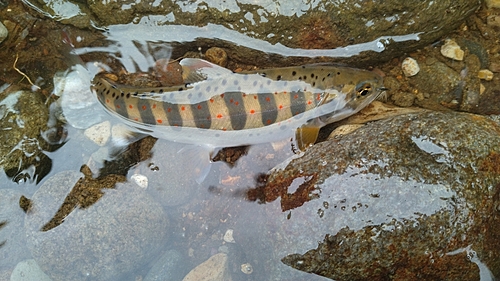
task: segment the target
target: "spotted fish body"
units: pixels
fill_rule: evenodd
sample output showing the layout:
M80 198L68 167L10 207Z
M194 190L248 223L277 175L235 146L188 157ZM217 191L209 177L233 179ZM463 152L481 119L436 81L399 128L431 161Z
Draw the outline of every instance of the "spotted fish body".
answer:
M96 77L93 88L100 102L110 111L122 117L131 125L153 136L183 143L216 147L226 147L270 142L294 136L297 128L310 125L318 128L326 124L342 119L357 112L377 97L382 87L382 78L374 73L362 70L324 65L315 65L274 69L238 74L200 59L183 59L181 63L185 80L194 80L195 82L177 87L139 89L115 84L103 77Z

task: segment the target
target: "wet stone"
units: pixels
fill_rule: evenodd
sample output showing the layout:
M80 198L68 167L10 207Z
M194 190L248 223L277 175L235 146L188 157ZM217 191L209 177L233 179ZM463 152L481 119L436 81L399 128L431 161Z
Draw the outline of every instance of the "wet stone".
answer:
M168 218L159 204L141 188L132 183L120 182L123 177L109 175L99 180L92 179L84 168L85 178L81 173L69 171L57 174L47 180L32 197L33 209L26 215L25 228L29 249L41 269L54 280L134 280L134 274L152 260L156 258L167 239ZM71 195L79 186L83 187L83 193L77 194L73 200ZM100 196L86 193L98 189L98 185L102 187Z
M23 231L24 217L24 213L19 206L19 200L23 194L19 191L8 189L0 189L0 259L0 267L12 267L24 259L29 258L29 251L26 247L26 242Z
M196 42L185 41L182 49L192 51L200 47L223 46L229 57L261 66L305 63L312 61L292 50L282 49L283 55L270 56L268 53L277 49L255 51L255 39L261 40L272 45L278 44L294 49L332 49L366 43L370 45L367 52L353 53L351 58L341 58L337 55L331 55L329 60L333 59L354 65L364 65L386 60L434 42L455 28L469 15L479 7L479 2L466 0L454 1L422 1L415 3L402 0L385 1L374 5L368 5L363 1L317 1L312 4L297 0L275 1L262 3L256 2L234 1L224 4L219 1L187 1L169 0L155 1L151 0L127 4L117 1L104 1L90 0L88 4L99 25L106 26L142 21L158 20L166 25L175 25L175 32L185 33L181 28L194 26L207 27L202 31L211 38L193 38ZM179 42L174 34L170 42ZM193 29L186 29L186 33L191 33ZM398 38L391 42L393 36ZM240 38L234 31L242 35ZM341 57L345 57L345 51Z
M339 280L480 280L480 276L500 276L499 228L500 224L500 123L488 117L462 113L423 112L404 115L368 124L350 134L325 141L309 148L303 156L288 163L285 168L274 170L269 177L262 196L266 202L267 218L275 218L268 223L269 237L273 241L274 255L293 268ZM291 277L279 272L274 272L283 280Z
M4 41L3 40L8 36L8 31L6 27L0 22L0 43Z

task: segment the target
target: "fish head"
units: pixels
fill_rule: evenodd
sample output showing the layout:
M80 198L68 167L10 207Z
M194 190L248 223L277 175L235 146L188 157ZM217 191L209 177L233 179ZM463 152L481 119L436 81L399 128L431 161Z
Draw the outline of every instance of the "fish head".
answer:
M334 99L338 99L339 96L345 98L341 102L337 102L338 106L335 110L321 117L321 121L325 124L329 124L338 121L358 112L369 104L379 96L382 92L386 90L383 85L383 78L374 72L357 70L355 74L354 72L347 83L342 83L336 90L338 93Z

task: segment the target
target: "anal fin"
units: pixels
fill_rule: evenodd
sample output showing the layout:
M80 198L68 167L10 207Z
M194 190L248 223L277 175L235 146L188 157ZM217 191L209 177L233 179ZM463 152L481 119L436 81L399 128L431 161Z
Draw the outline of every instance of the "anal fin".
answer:
M306 124L305 124L298 128L297 127L296 134L296 140L298 147L299 151L303 151L315 143L318 137L321 126L315 122L311 122Z

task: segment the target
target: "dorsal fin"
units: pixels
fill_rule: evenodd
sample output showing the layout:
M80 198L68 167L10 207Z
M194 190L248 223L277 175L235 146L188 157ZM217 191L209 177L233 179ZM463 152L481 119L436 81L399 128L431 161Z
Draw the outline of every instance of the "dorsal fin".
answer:
M210 80L220 76L232 74L233 72L230 70L209 62L201 59L191 58L184 58L179 62L182 67L183 71L183 79L185 83L192 83L199 82L205 80Z

